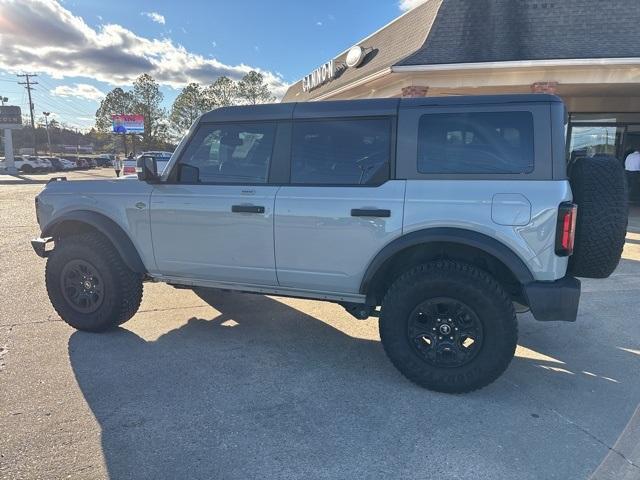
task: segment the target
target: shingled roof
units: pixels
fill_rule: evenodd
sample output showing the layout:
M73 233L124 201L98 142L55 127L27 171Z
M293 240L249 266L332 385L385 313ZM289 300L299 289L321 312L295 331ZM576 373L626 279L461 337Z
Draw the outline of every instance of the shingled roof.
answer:
M444 0L429 34L421 48L397 64L400 65L417 65L535 60L636 57L640 56L640 3L636 0Z
M374 34L357 44L370 50L363 64L357 68L344 68L335 79L309 92L303 92L301 81L292 84L282 101L308 101L394 66L497 62L524 60L583 59L640 57L640 9L636 0L427 0L424 4L408 12ZM344 65L347 51L335 57L336 68Z

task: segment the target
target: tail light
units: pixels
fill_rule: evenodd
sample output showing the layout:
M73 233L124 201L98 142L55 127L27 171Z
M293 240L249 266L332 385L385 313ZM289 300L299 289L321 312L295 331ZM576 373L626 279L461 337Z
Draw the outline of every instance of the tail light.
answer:
M564 202L559 207L556 234L556 240L555 253L559 256L570 256L573 252L575 237L577 210L577 205L569 202Z
M123 170L123 174L135 174L136 172L136 167L134 166L124 166Z

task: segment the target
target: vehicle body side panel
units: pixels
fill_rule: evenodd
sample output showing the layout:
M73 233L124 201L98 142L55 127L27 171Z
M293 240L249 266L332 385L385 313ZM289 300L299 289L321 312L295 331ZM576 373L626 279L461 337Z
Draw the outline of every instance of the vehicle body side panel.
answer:
M484 234L496 239L515 252L529 267L534 279L548 281L560 278L565 275L568 261L566 257L558 257L555 253L555 238L558 207L561 202L571 200L571 191L567 181L538 181L462 180L407 180L407 187L403 230L405 234L411 232L429 228L448 227L464 229ZM531 220L525 225L502 225L494 221L492 214L495 196L515 193L527 199L531 206Z
M161 274L206 280L266 285L276 285L273 222L274 200L278 187L267 185L251 185L161 184L155 186L151 201L151 216L153 243L156 262ZM249 206L263 208L261 213L233 212L234 206Z
M284 287L352 293L358 293L366 269L377 253L387 244L401 235L405 181L391 180L378 187L352 186L282 186L277 195L275 208L276 262L279 284ZM390 211L390 217L351 217L351 209L386 209Z
M101 214L118 224L131 240L147 270L151 272L157 271L153 254L149 216L150 195L153 187L136 179L59 182L52 182L38 195L40 228L44 231L49 223L53 222L66 213L78 210L92 211Z

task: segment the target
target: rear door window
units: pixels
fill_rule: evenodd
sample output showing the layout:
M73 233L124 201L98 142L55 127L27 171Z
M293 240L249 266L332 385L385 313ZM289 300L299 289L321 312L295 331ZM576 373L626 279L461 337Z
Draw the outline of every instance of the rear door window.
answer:
M382 183L389 178L391 131L391 124L389 118L359 118L355 119L339 119L306 121L302 120L295 122L293 132L291 171L291 184L352 185L369 185Z
M534 169L534 126L533 116L530 112L518 111L500 112L436 113L421 116L418 129L418 172L429 174L522 174L531 173Z

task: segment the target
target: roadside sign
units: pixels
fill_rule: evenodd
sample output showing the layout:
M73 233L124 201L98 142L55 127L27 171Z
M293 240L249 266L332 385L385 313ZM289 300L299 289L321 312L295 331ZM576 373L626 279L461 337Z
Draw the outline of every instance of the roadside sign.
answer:
M19 106L0 106L0 129L15 129L22 128L21 110Z
M144 133L144 115L132 114L134 115L112 115L112 132L118 134L139 134Z

